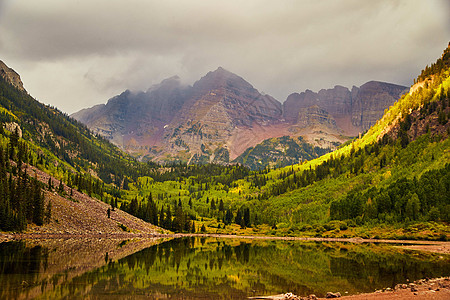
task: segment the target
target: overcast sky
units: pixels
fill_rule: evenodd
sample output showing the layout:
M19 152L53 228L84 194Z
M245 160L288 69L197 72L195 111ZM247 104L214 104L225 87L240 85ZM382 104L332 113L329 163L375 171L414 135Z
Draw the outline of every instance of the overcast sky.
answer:
M0 0L0 59L20 74L28 92L41 102L51 104L68 113L106 101L126 89L144 90L168 77L179 75L186 83L191 84L210 71L220 66L244 78L260 91L272 95L282 103L290 93L332 87L339 84L345 86L360 85L370 80L380 80L409 86L424 66L436 60L450 41L450 1L392 0L381 1L345 0L341 1L267 0L178 0L127 0Z

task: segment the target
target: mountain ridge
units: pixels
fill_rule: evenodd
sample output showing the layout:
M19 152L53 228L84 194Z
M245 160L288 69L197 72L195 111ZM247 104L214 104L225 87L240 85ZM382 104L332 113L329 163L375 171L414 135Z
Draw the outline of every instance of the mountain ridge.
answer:
M70 116L85 124L96 133L103 135L123 150L142 160L153 160L159 162L182 161L196 163L204 163L213 162L227 164L238 158L247 148L255 146L267 139L288 136L295 138L301 136L313 146L332 149L370 127L407 87L375 81L370 81L360 87L353 87L351 91L347 88L338 85L331 89L323 89L316 93L309 90L304 92L291 94L283 104L269 95L262 94L243 78L219 66L216 70L208 72L191 86L183 86L178 76L171 77L151 87L145 92L134 92L126 91L110 99L107 103L78 111ZM313 112L317 115L315 121L307 116L308 112ZM219 160L214 153L228 153ZM323 115L322 123L317 120L318 115Z
M398 99L400 95L407 91L406 87L390 83L378 81L369 81L359 87L353 86L351 90L345 87L337 85L331 89L321 89L316 93L310 90L300 93L294 93L289 96L283 104L285 118L288 122L295 123L298 111L309 106L317 105L330 113L337 122L338 126L344 130L346 135L355 136L362 132L366 131L378 119L382 117L384 111L381 107L387 108L391 105ZM382 102L381 105L377 101Z

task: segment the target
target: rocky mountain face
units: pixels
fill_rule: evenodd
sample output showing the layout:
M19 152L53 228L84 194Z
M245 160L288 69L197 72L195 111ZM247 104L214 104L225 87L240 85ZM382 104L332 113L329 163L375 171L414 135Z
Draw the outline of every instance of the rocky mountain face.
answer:
M228 163L238 158L247 149L255 146L268 139L275 139L287 136L294 138L302 137L302 142L330 150L368 128L382 116L385 109L394 103L406 88L396 85L378 82L368 82L359 88L355 87L351 90L340 86L327 90L322 90L317 93L308 90L299 94L295 93L289 96L283 105L271 96L262 94L242 78L220 67L207 74L191 86L182 85L178 77L169 78L145 91L136 93L127 91L111 99L107 103L82 110L71 116L85 124L95 132L101 134L126 151L143 160L170 161L180 160L191 163ZM262 161L269 160L263 156Z
M329 114L329 118L333 118L335 125L341 130L343 135L350 136L354 136L369 129L375 122L383 116L384 110L390 106L404 93L408 91L407 87L382 82L370 81L358 88L354 86L351 90L341 86L336 86L332 89L323 89L316 93L308 90L299 94L297 93L291 94L283 104L284 116L285 120L293 124L304 124L305 120L301 116L305 109L318 107Z
M185 103L176 118L168 125L164 136L165 144L177 153L185 151L190 154L186 158L194 162L209 162L222 152L228 152L231 159L235 157L235 153L242 151L237 149L242 144L235 139L242 130L252 131L255 127L268 127L279 122L282 114L281 104L271 96L261 94L242 78L219 67L216 71L209 73L193 85L191 97Z
M96 132L106 137L115 144L125 149L148 149L148 145L160 145L162 136L167 125L176 117L183 106L185 101L190 97L192 88L181 85L179 77L172 77L161 82L161 83L150 88L145 92L134 93L128 90L117 96L110 99L106 105L102 104L88 109L84 109L72 115L76 119L87 125Z
M219 155L221 162L227 162L249 147L241 141L242 136L256 128L267 128L280 122L282 115L282 104L270 96L261 94L242 78L219 67L216 71L207 74L192 86L183 86L177 77L170 78L144 92L134 93L127 91L109 100L106 105L99 105L77 112L72 116L125 150L145 159L168 160L179 160L194 162L211 162ZM269 137L259 132L248 139L260 142Z
M4 62L0 60L0 76L15 87L20 90L25 91L24 87L19 74L12 69L7 66Z

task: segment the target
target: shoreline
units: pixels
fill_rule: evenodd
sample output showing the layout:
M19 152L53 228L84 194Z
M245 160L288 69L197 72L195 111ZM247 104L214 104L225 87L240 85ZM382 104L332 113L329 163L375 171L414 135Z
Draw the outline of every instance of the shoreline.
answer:
M409 240L372 239L354 238L331 238L309 237L290 237L268 236L231 235L227 234L187 234L179 233L169 234L147 233L103 233L105 234L94 233L90 234L86 233L79 234L67 233L8 233L0 232L0 242L17 241L31 239L55 239L88 238L96 238L100 239L107 238L115 239L148 238L171 238L194 237L207 237L216 238L239 239L277 240L315 242L337 242L361 244L362 243L376 243L391 244L397 247L412 250L425 251L450 255L450 241Z
M353 300L379 300L396 299L400 300L417 299L422 299L445 300L450 299L450 277L441 277L443 278L425 279L421 279L410 283L398 284L393 288L387 288L373 292L350 295L342 295L338 292L329 292L330 297L317 297L313 294L308 296L297 296L291 293L268 296L250 297L247 299L286 300L317 300L335 298Z

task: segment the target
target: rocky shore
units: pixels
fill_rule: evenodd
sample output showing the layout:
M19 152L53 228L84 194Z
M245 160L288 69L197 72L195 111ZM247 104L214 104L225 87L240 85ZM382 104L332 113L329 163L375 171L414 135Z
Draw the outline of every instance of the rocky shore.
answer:
M378 290L372 293L368 293L346 296L342 296L341 292L328 292L325 298L320 298L313 294L305 297L298 296L291 293L282 294L270 296L250 297L248 299L259 299L282 300L306 300L329 299L336 298L356 300L375 300L396 299L400 300L419 299L429 299L446 300L450 299L450 277L442 277L444 278L426 279L418 280L412 283L398 284L393 288L388 287L382 290Z

